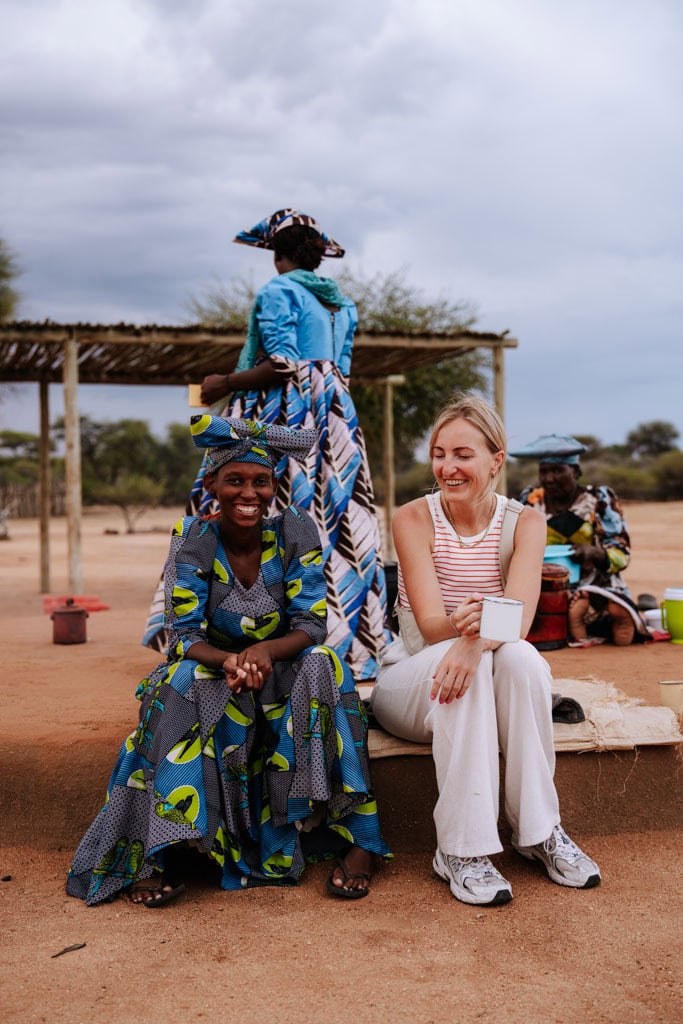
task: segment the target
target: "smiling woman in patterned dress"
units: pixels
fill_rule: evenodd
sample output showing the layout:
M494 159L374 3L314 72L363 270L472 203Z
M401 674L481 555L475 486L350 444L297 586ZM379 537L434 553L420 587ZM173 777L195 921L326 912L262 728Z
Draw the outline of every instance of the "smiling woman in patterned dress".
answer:
M304 458L315 439L315 433L205 415L192 418L194 444L207 449L205 485L220 509L213 518L185 517L175 525L165 572L169 656L137 688L141 704L139 726L124 742L110 780L106 802L79 845L67 881L67 892L94 905L127 890L133 901L154 909L178 895L184 889L164 874L164 854L173 844L190 843L219 864L223 889L236 889L256 885L297 885L313 839L316 855L341 854L326 886L332 895L355 899L367 895L374 855L391 856L381 836L370 782L366 715L348 666L326 642L326 594L320 539L312 518L292 504L275 516L267 515L275 490L273 467L281 457Z

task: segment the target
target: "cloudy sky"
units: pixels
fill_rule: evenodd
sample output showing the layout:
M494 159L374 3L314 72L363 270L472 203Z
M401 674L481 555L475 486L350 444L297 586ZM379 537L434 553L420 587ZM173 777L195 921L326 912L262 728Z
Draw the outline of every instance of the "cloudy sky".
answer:
M262 284L272 273L269 254L230 244L234 234L284 205L310 211L346 249L349 269L367 275L400 270L426 296L469 301L477 307L479 330L511 330L520 348L506 354L507 428L514 445L550 431L592 433L606 443L620 442L635 425L654 419L671 420L683 435L681 328L683 265L681 127L683 7L678 0L350 0L334 6L307 0L4 0L0 50L0 234L20 261L21 319L174 324L187 321L187 297L239 274ZM145 416L156 433L188 416L183 389L93 388L81 388L80 411L101 420ZM0 402L0 427L38 431L37 385L25 386ZM61 413L60 387L51 388L52 415Z

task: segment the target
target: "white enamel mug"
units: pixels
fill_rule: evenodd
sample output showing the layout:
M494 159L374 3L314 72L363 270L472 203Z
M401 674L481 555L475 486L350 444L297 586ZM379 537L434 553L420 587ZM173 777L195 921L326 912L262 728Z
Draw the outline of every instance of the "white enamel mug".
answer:
M683 680L659 680L660 701L661 705L671 708L676 714L683 715Z
M502 597L493 597L485 596L482 601L482 611L480 629L480 636L485 639L502 642L516 642L520 640L521 627L524 602Z

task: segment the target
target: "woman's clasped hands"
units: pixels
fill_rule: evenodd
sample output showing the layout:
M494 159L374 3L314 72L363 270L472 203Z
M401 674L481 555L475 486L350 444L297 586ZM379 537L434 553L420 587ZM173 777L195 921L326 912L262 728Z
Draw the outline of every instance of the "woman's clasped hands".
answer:
M481 639L479 633L481 618L483 595L475 592L469 595L449 616L449 620L457 635L447 652L439 663L434 673L430 696L432 700L438 699L441 704L451 702L464 696L480 663L482 653L493 646L491 642Z
M260 691L272 672L272 662L266 644L260 643L251 646L238 654L234 653L229 653L222 664L228 687L232 693L238 694L246 690Z

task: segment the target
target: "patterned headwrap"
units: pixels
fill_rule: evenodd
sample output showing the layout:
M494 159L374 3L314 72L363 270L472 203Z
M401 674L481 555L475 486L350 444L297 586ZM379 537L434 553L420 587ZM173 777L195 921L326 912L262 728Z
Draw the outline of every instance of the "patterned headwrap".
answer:
M579 454L587 450L586 446L573 437L566 435L551 434L542 436L517 451L509 451L509 455L517 458L528 459L533 459L541 463L579 465Z
M232 461L257 463L273 470L283 456L290 456L302 462L317 439L316 431L309 429L294 429L235 418L223 418L204 414L191 416L190 427L195 447L207 448L205 472L214 472L223 465Z
M344 256L345 250L325 233L312 216L287 208L276 212L270 217L261 221L249 230L238 233L233 242L268 249L273 249L272 241L276 234L286 228L294 226L305 226L313 229L325 243L326 247L323 256L334 258L340 258Z

